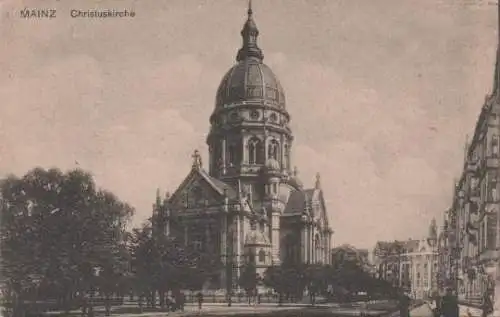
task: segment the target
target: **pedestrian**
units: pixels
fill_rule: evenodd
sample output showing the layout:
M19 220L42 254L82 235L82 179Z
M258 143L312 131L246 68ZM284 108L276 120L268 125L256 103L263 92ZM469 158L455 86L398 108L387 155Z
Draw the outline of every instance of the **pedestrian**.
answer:
M203 299L203 295L201 291L199 291L197 295L198 307L200 311L202 309Z
M485 291L483 295L482 304L482 317L486 317L493 312L493 305L489 291Z
M459 313L458 298L453 292L451 288L447 288L446 293L443 297L441 303L441 312L444 317L459 317Z
M185 304L186 298L184 292L181 291L180 294L179 299L180 297L180 308L183 313L184 311Z
M399 305L400 317L409 317L409 313L410 299L408 295L404 292L402 291L399 296Z
M438 292L433 296L433 316L436 317L440 317L442 313L441 304L441 298Z

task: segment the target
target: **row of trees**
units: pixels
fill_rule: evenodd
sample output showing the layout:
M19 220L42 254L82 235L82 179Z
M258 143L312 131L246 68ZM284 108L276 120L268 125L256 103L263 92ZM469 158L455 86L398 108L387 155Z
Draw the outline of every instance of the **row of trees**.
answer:
M81 170L74 170L64 173L57 169L44 170L38 167L20 178L13 176L8 177L0 182L0 235L2 288L8 292L4 295L12 305L15 314L21 314L29 302L57 300L55 304L68 310L85 302L102 300L109 315L112 295L138 294L141 307L144 301L153 307L158 296L163 307L166 291L179 296L181 289L199 290L204 281L219 273L224 268L219 258L187 247L172 238L154 234L151 221L128 232L127 226L134 212L133 208L109 192L98 188L90 174ZM387 286L367 275L356 263L343 263L336 266L304 265L285 265L269 268L262 281L258 280L255 267L250 264L242 270L239 283L249 294L255 291L258 283L262 283L273 289L283 297L301 298L303 292L306 287L313 298L316 294L329 292L350 294L362 290L371 292ZM336 285L341 288L333 289L329 285Z
M255 272L255 266L250 262L242 271L239 282L241 287L246 290L248 295L254 294L258 284L262 284L276 291L279 296L279 303L282 303L284 298L294 301L301 300L305 290L309 293L311 303L315 303L317 295L327 296L338 301L349 301L355 296L360 293L365 293L367 297L371 298L396 296L398 290L386 281L377 279L367 272L363 270L360 264L354 261L348 260L343 261L332 265L311 264L293 264L285 263L279 266L274 266L267 269L262 280L259 280Z
M2 296L11 305L15 315L22 315L32 301L42 300L48 302L55 300L54 306L63 307L67 310L79 306L84 302L101 301L105 304L109 315L112 294L121 295L132 292L140 295L140 304L144 298L153 306L158 293L162 304L167 291L178 292L180 288L199 289L201 283L218 265L211 255L200 254L181 245L174 240L166 237L153 237L151 222L129 232L126 227L134 212L133 208L108 191L97 188L92 176L83 170L74 170L64 173L57 169L46 170L37 167L20 178L11 175L0 182L0 232ZM100 298L93 298L98 293Z

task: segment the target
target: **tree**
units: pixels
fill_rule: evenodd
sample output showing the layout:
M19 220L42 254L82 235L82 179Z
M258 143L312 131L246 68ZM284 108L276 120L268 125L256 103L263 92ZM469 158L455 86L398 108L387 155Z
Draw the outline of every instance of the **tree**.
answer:
M2 275L6 278L8 286L20 304L29 297L39 298L44 295L59 299L68 309L70 303L80 294L96 288L95 268L104 268L115 273L123 269L126 249L122 239L125 232L125 226L133 213L133 209L110 192L98 189L91 175L81 170L74 170L64 173L57 169L46 170L36 167L21 178L10 176L0 182L1 208L0 240L2 252Z
M282 305L283 297L285 294L288 298L295 299L301 299L305 287L307 283L306 272L306 265L285 264L278 266L273 266L268 268L265 273L263 281L265 285L275 290L279 296L279 305Z
M250 304L251 298L255 293L257 287L258 281L258 276L256 271L256 267L254 262L249 262L242 268L239 280L239 285L245 290L248 297L248 300Z
M175 295L180 295L180 289L187 289L194 290L201 289L205 280L210 277L221 268L220 259L213 255L180 243L174 237L170 237L162 234L153 234L153 230L151 221L147 221L142 228L134 228L131 235L130 251L132 259L131 263L136 289L140 296L139 304L141 308L144 296L154 308L156 295L158 292L160 299L160 304L163 309L165 302L165 295L169 290Z
M287 289L286 285L287 283L286 279L285 272L282 266L270 266L265 272L263 281L265 285L273 289L277 292L279 297L278 301L278 305L282 306L283 295Z

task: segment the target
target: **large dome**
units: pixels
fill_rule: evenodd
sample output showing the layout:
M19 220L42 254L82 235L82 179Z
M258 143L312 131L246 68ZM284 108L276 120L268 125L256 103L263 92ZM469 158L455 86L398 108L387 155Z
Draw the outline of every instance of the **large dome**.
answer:
M227 72L220 83L217 93L216 104L216 108L221 108L228 104L245 101L261 101L267 105L276 107L281 109L285 109L285 98L284 91L276 76L268 66L261 62L258 58L252 57L248 57L240 61Z
M237 54L236 58L237 64L230 69L224 76L217 91L216 102L216 109L222 108L226 105L236 103L241 103L247 101L256 101L262 105L271 106L280 109L285 109L285 98L283 89L275 75L268 66L263 63L264 56L261 49L257 46L257 39L259 32L252 16L251 4L248 10L248 16L241 32L243 43Z

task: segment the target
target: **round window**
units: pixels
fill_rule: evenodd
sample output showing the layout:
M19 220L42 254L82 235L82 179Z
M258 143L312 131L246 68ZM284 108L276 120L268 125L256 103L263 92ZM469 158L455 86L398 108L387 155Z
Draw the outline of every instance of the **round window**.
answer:
M254 120L257 120L260 116L259 112L255 110L253 110L250 114L250 118Z

